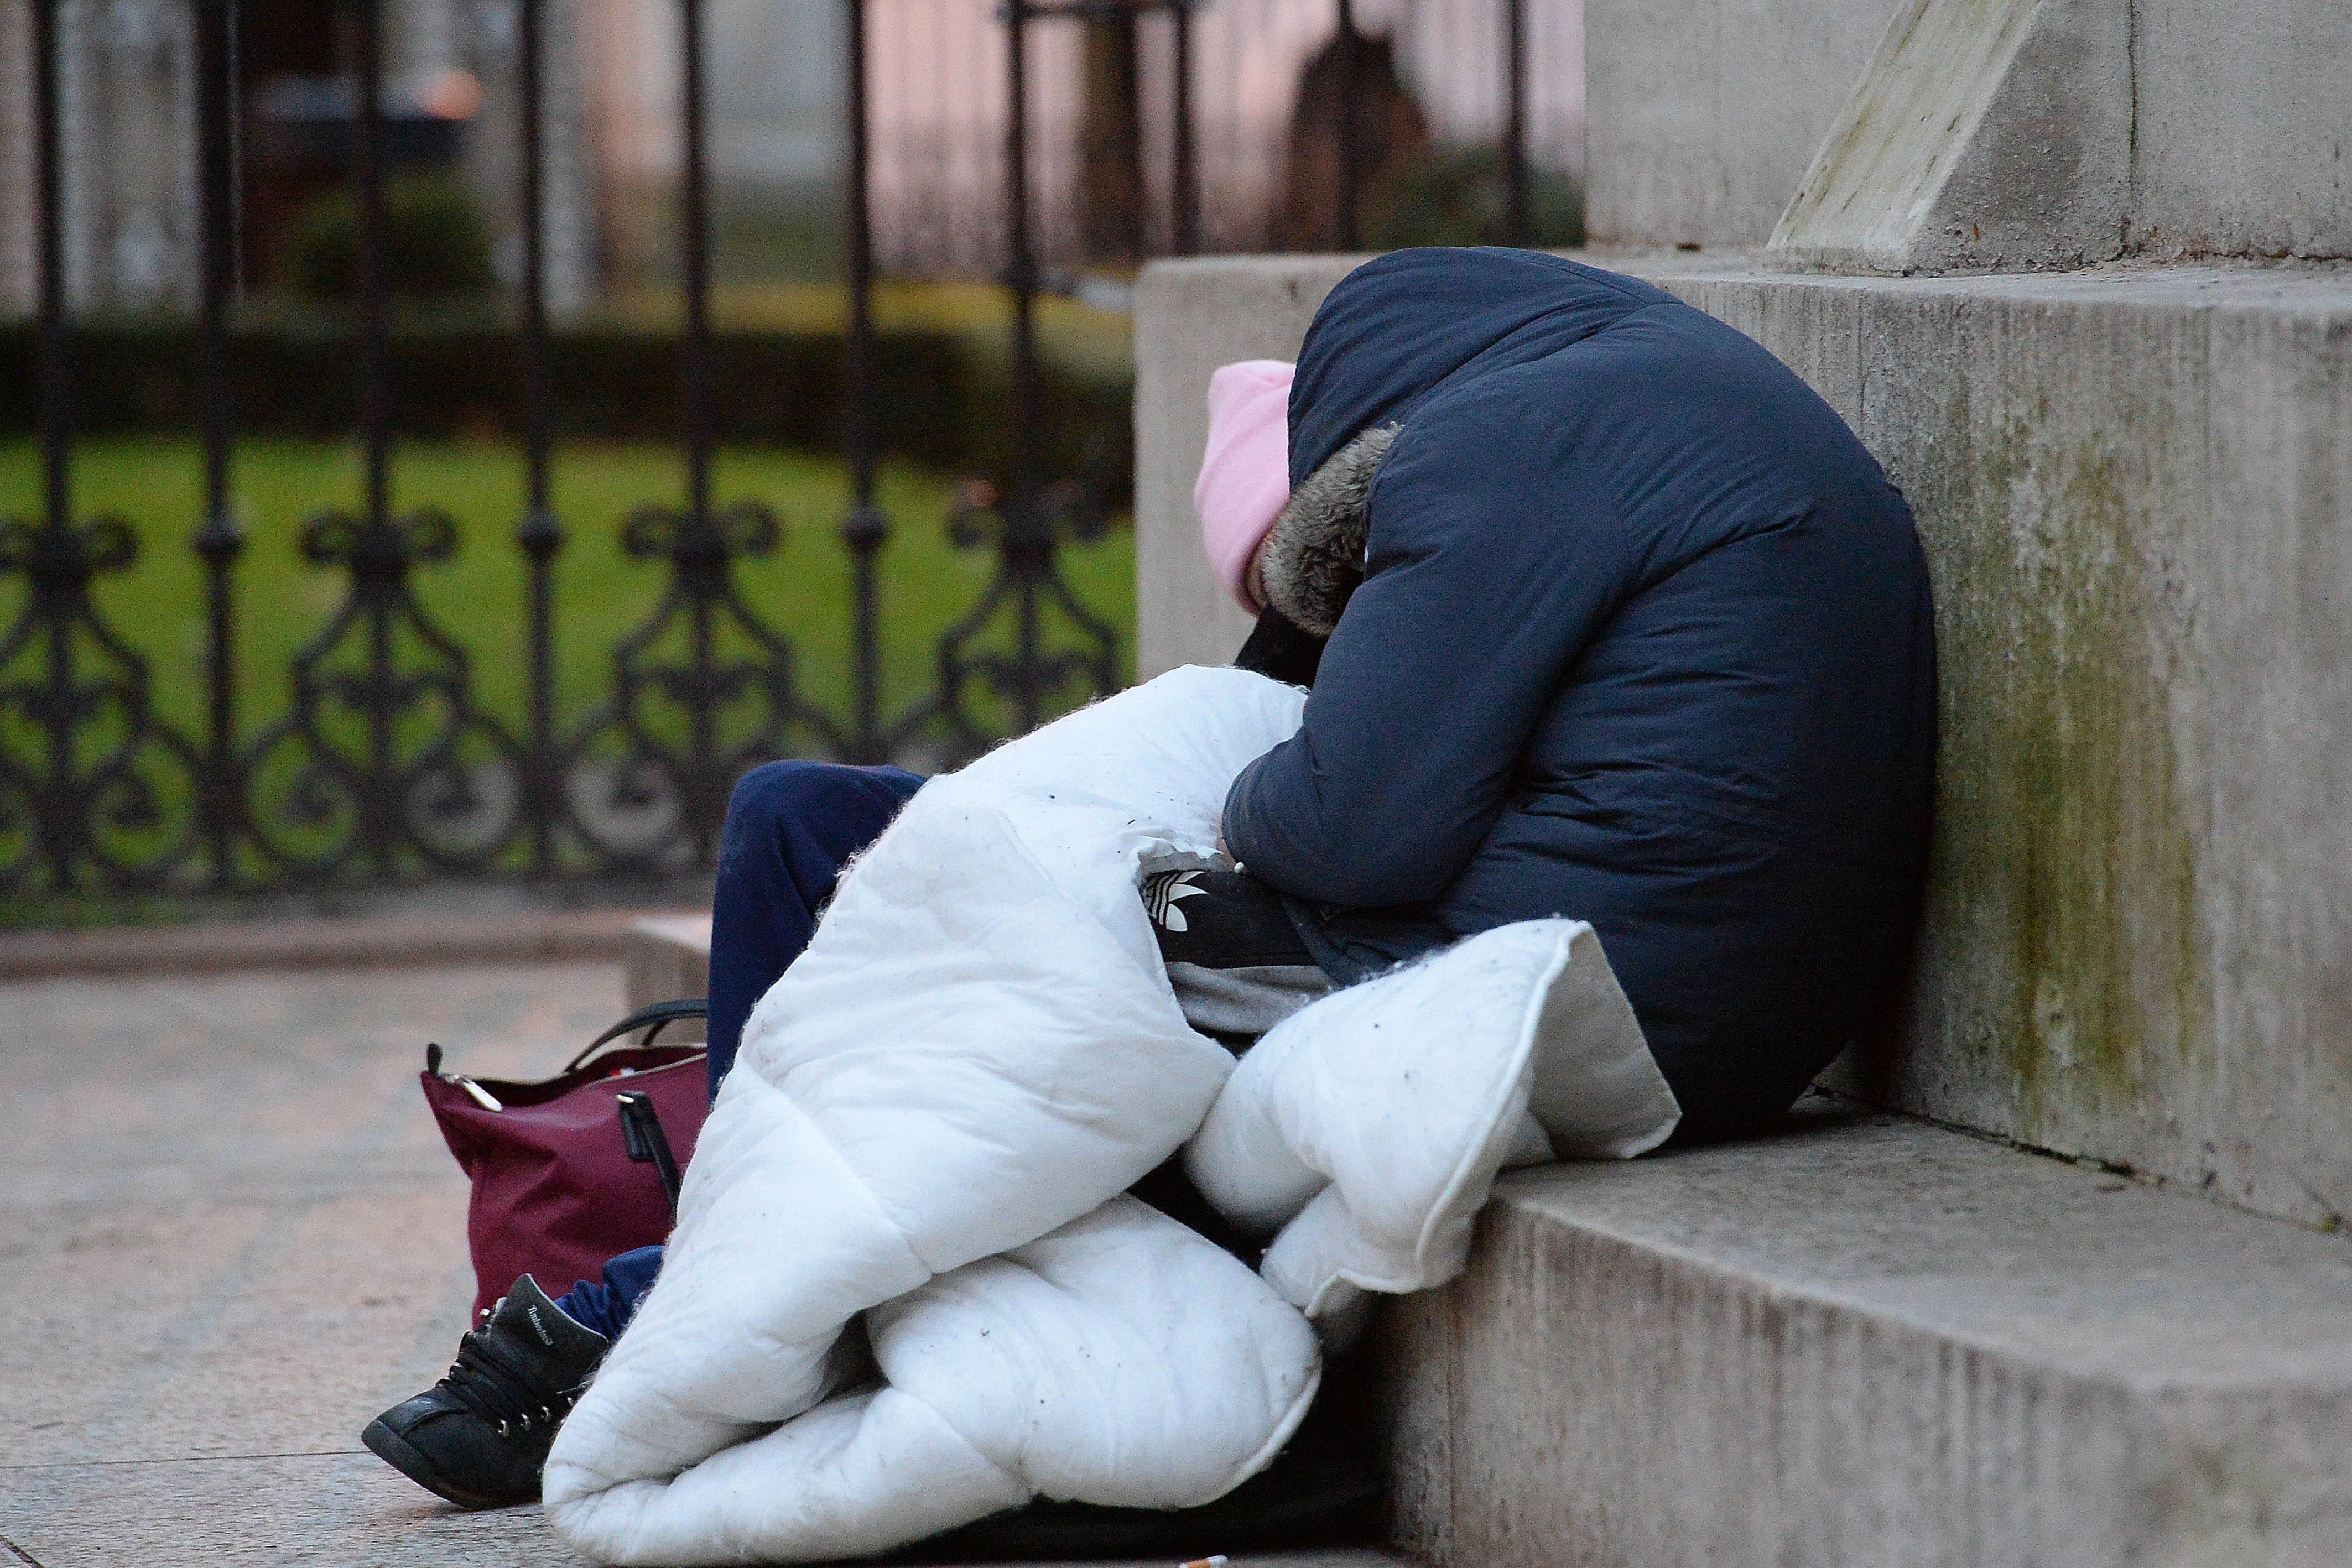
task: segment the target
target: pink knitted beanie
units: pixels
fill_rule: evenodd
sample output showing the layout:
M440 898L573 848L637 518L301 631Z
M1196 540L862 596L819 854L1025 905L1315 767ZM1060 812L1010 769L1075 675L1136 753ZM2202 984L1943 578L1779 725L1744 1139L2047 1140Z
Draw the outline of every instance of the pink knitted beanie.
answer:
M1212 570L1244 610L1255 615L1263 611L1247 591L1248 568L1289 497L1286 406L1294 371L1292 364L1273 361L1247 361L1223 366L1213 374L1208 391L1209 427L1204 455L1195 489L1195 505L1202 525L1204 548Z

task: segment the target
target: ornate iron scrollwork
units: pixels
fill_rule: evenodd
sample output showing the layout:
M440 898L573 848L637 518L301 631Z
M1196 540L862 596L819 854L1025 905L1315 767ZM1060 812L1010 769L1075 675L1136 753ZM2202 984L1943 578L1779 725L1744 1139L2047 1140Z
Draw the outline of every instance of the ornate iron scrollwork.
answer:
M841 754L845 739L835 722L799 695L791 644L744 603L734 584L733 560L767 557L778 548L782 529L770 508L747 500L700 516L663 507L641 507L624 525L623 548L637 560L667 560L671 577L659 605L614 651L612 697L581 725L571 746L571 824L591 845L625 868L652 869L712 863L729 796L738 776L748 768L780 756Z
M1108 520L1079 481L1066 481L1024 497L1000 497L993 486L976 479L963 486L947 520L948 538L960 549L997 548L997 572L979 601L943 633L936 650L936 690L901 717L892 731L892 750L904 753L915 747L927 729L939 736L940 764L953 766L977 756L997 740L1032 729L1057 713L1118 689L1117 632L1081 604L1062 572L1057 549L1063 540L1089 541L1104 534ZM1077 645L1053 647L1050 622L1065 621Z
M475 706L467 654L417 603L409 578L415 566L447 560L457 548L457 528L447 514L428 509L397 519L373 520L341 512L324 513L304 525L301 551L312 564L349 570L351 589L331 622L293 659L291 711L260 737L247 755L253 837L268 857L294 875L326 875L362 862L381 877L416 866L443 871L489 870L524 826L520 779L522 750L503 726Z
M852 578L848 701L832 714L805 699L793 643L744 601L734 567L778 549L782 529L765 507L709 505L720 379L712 340L701 0L681 4L680 434L690 505L630 516L624 548L667 570L659 605L610 650L608 683L586 714L560 711L552 561L562 543L548 490L560 398L549 340L541 0L519 11L524 421L527 708L494 718L478 701L470 660L511 644L509 604L467 606L464 620L425 612L414 574L455 554L458 528L441 512L388 513L397 411L411 394L396 386L380 4L352 7L350 183L355 204L355 377L369 504L310 518L300 538L309 562L339 574L337 606L286 671L284 706L243 721L235 485L238 76L232 16L198 7L197 195L202 276L198 362L205 511L192 545L205 579L203 699L173 726L155 714L150 660L194 653L106 625L91 585L134 564L139 541L120 520L70 521L74 347L67 275L67 166L57 4L30 10L39 442L47 493L40 522L0 522L0 580L22 576L28 594L0 611L0 893L163 888L233 892L425 874L671 872L711 864L735 778L755 764L788 755L952 766L1118 684L1117 634L1072 592L1058 545L1099 536L1104 521L1077 484L1043 486L1045 409L1034 315L1040 277L1029 199L1024 28L1096 0L1008 5L1004 279L1012 309L1005 495L968 486L948 525L957 547L993 552L987 586L938 641L928 692L885 694L881 570L890 525L875 501L880 373L875 340L863 6L851 0L849 273L843 411L853 506L839 530Z
M0 575L26 577L27 599L0 643L0 889L26 886L43 865L52 891L83 886L85 871L108 888L159 885L188 860L199 839L194 807L199 763L194 747L153 715L149 664L100 620L89 591L95 577L128 570L137 558L137 538L121 519L102 517L78 526L0 522ZM159 766L182 775L175 788L160 788Z

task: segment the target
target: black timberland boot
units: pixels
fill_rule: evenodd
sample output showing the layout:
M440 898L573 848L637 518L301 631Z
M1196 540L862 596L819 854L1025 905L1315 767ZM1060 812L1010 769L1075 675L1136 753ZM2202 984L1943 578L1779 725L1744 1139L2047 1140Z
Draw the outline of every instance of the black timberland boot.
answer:
M605 1337L577 1323L554 1304L526 1273L478 1326L465 1334L449 1374L431 1389L388 1410L369 1424L361 1436L369 1449L425 1489L465 1509L497 1508L531 1501L541 1495L541 1470L554 1435L609 1345Z

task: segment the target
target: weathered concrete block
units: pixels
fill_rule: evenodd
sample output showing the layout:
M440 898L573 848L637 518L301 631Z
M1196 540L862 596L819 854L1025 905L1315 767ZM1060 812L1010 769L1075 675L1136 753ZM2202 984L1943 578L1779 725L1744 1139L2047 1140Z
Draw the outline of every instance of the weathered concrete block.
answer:
M2124 246L2133 152L2132 5L2122 0L1906 0L1770 236L1772 257L1791 267L1889 273L2072 267L2117 256Z
M2352 779L2342 763L2342 716L2352 709L2352 274L2126 270L2105 277L1851 283L1734 277L1660 279L1789 359L1842 412L1914 502L1937 592L1943 714L1938 831L1922 956L1907 1034L1872 1061L1874 1095L1898 1106L2156 1172L2268 1212L2326 1224L2352 1207L2352 1150L2342 1137L2352 1072Z
M632 1011L667 999L708 996L711 924L708 915L650 916L633 923L622 946L626 1004ZM663 1043L688 1043L708 1038L702 1022L688 1020L666 1028L661 1037Z
M1768 238L1897 7L1896 0L1840 0L1835 4L1790 5L1782 0L1724 0L1702 5L1681 0L1588 0L1585 9L1588 67L1587 155L1588 227L1597 242L1627 245L1686 245L1714 248L1759 246Z
M1556 1166L1511 1179L1486 1215L1468 1273L1449 1290L1396 1301L1384 1326L1399 1546L1444 1565L1509 1568L1716 1565L2109 1568L2199 1564L2335 1565L2352 1554L2352 1245L1912 1124L1875 1119L1791 1138L1615 1166Z
M2352 698L2352 269L2118 269L2058 277L1808 278L1652 255L1598 258L1649 277L1753 336L1797 370L1850 422L1914 503L1935 574L1942 663L1940 817L1922 960L1904 1035L1873 1048L1862 1081L1882 1103L2159 1174L2255 1209L2322 1224L2352 1210L2352 771L2343 765L2343 720ZM1334 264L1271 259L1155 267L1140 294L1139 430L1158 454L1139 474L1139 635L1148 674L1182 658L1230 658L1241 618L1218 624L1188 505L1206 367L1240 351L1286 352L1253 301L1282 298L1302 327Z
M1250 358L1293 359L1317 306L1332 285L1363 258L1305 256L1271 265L1260 258L1214 258L1147 267L1138 289L1135 336L1136 527L1138 581L1150 583L1138 623L1138 668L1144 679L1182 664L1228 664L1253 624L1205 570L1192 495L1206 435L1206 391L1210 374L1222 364Z
M2352 256L2352 90L2347 90L2347 62L2352 62L2352 8L2336 0L2266 0L2252 5L2203 5L2197 0L2137 0L2133 7L2136 135L2131 246L2152 254L2326 257Z
M2332 0L2273 0L2257 6L2205 6L2175 0L1906 0L1820 149L1770 242L1773 255L1790 267L1865 272L2000 270L2074 267L2123 254L2331 257L2352 255L2352 186L2344 167L2352 141L2352 99L2339 81L2352 46L2352 10ZM1637 50L1623 59L1593 55L1596 99L1613 78L1645 74ZM1717 118L1736 130L1739 115L1719 110ZM1681 204L1696 214L1705 203L1685 195Z

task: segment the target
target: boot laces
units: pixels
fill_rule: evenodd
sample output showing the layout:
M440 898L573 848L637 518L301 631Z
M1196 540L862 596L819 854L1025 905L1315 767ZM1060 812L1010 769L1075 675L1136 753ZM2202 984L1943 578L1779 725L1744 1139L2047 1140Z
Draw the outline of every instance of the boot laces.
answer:
M580 1391L577 1387L547 1395L526 1373L501 1356L485 1327L467 1331L462 1337L457 1357L440 1382L461 1405L482 1419L494 1423L500 1437L509 1437L517 1428L525 1433L533 1431L534 1422L551 1428L572 1406Z

